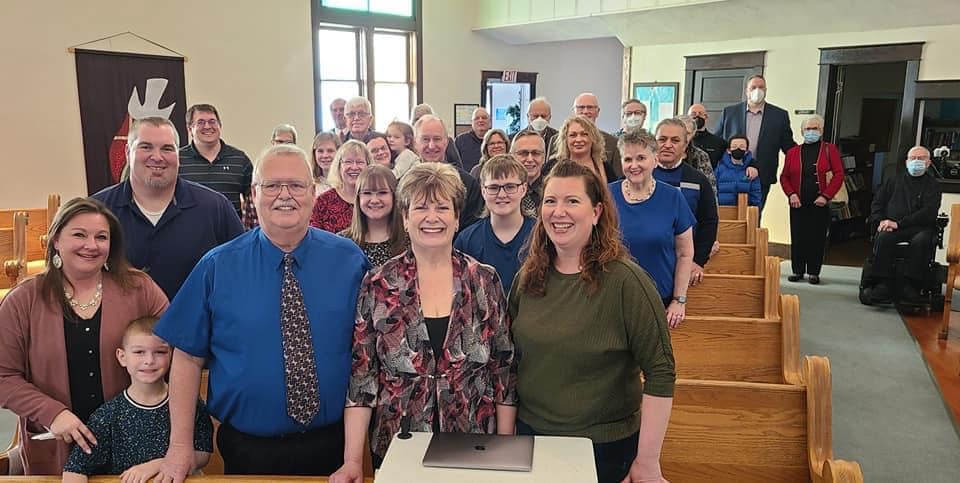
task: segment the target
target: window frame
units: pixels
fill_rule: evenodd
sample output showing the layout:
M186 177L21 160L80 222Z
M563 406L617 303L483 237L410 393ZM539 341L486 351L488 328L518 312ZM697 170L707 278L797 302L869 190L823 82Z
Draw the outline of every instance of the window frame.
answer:
M374 73L374 33L403 32L407 37L408 46L407 53L407 83L414 83L410 101L411 107L423 101L422 34L422 0L411 0L413 13L412 17L339 9L322 6L322 0L311 0L312 49L313 53L314 77L315 121L316 131L329 130L329 126L323 126L324 112L330 107L322 105L320 67L319 63L318 38L320 29L351 30L357 32L358 44L357 74L360 95L367 98L375 108L375 89L376 81Z

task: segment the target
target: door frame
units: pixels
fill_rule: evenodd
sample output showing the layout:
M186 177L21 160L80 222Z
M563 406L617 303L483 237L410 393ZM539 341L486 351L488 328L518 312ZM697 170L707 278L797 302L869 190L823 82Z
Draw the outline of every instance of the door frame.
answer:
M685 67L683 97L683 112L687 110L692 103L695 90L694 80L696 71L705 70L738 69L753 69L753 74L762 75L765 64L766 50L755 51L721 54L714 54L690 56L685 56Z
M915 135L915 109L919 68L924 42L820 48L820 54L817 102L817 110L825 119L824 133L831 132L833 112L836 107L832 103L832 93L839 67L844 65L906 62L906 72L903 87L898 136L891 141L891 160L901 159L901 152L905 146L912 146L911 140Z
M477 103L481 106L485 106L487 82L490 79L501 79L504 71L501 70L497 71L481 70L480 89L480 96ZM530 92L531 100L536 99L536 88L538 73L534 72L517 72L516 79L516 83L527 83L531 85Z

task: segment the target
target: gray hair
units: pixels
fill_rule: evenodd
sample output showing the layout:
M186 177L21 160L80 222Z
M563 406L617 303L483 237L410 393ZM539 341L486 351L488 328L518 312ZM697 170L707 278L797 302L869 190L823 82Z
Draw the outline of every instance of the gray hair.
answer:
M414 125L415 137L419 137L422 127L425 123L430 122L435 120L440 122L445 134L446 132L446 126L443 120L439 117L432 114L426 114L421 117L418 120Z
M663 126L674 126L683 128L683 132L684 142L689 142L690 140L687 131L686 125L681 119L674 117L676 118L667 118L660 121L657 125L654 132L655 136L659 136L657 134Z
M529 105L527 106L533 105L537 103L541 103L545 105L546 107L552 111L552 107L547 98L543 96L539 96L530 101Z
M416 125L420 118L426 115L433 115L434 113L433 107L426 103L422 103L417 105L412 109L411 114L411 125Z
M801 129L805 128L805 127L814 122L818 124L822 130L825 125L825 119L821 115L817 114L813 114L805 119L801 124Z
M342 159L348 154L353 153L363 155L366 167L374 164L373 158L366 144L358 140L352 139L347 141L339 147L331 164L329 172L326 176L329 184L335 188L343 188L343 180L340 174L340 168L342 163Z
M292 155L297 157L302 160L308 180L312 180L312 175L313 169L309 160L306 152L298 146L290 144L279 144L272 145L264 149L257 158L254 165L253 178L254 185L262 180L262 170L264 162L270 157Z
M293 143L296 143L298 135L295 127L289 124L281 124L276 126L273 130L271 137L273 139L275 139L277 135L285 133L291 135L293 139Z
M143 118L134 120L128 132L127 141L127 146L128 152L132 152L138 140L139 129L144 123L156 127L168 126L174 134L176 148L180 148L180 139L179 134L175 126L171 120L165 117L159 116L148 116Z
M353 106L363 106L367 112L372 114L372 109L371 104L367 98L360 96L356 96L351 98L346 102L345 107L346 110Z

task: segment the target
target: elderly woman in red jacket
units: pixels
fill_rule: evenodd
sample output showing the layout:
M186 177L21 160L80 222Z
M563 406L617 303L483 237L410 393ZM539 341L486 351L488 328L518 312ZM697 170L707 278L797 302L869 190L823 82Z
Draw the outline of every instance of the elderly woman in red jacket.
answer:
M838 149L835 145L822 140L824 120L820 115L814 115L802 122L801 129L804 140L803 144L795 146L787 152L784 166L780 179L781 187L789 200L790 210L792 276L787 277L792 283L800 280L809 273L809 284L819 284L827 230L830 219L829 202L843 186L844 172Z

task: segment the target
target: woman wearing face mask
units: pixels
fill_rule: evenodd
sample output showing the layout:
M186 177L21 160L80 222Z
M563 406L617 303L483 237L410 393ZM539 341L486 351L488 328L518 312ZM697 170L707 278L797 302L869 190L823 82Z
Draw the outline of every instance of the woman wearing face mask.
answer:
M752 165L753 157L749 150L749 141L745 135L735 135L729 141L728 146L718 163L716 170L718 205L723 206L736 206L738 193L748 193L748 206L759 206L762 198L761 183L760 179L756 177L750 179L746 172L748 166Z
M820 115L812 115L801 124L804 143L790 149L787 153L780 179L780 184L789 201L790 209L792 275L787 278L792 282L802 280L805 274L809 274L809 284L819 284L827 230L830 220L829 202L843 186L844 172L838 149L835 145L822 140L824 120Z

